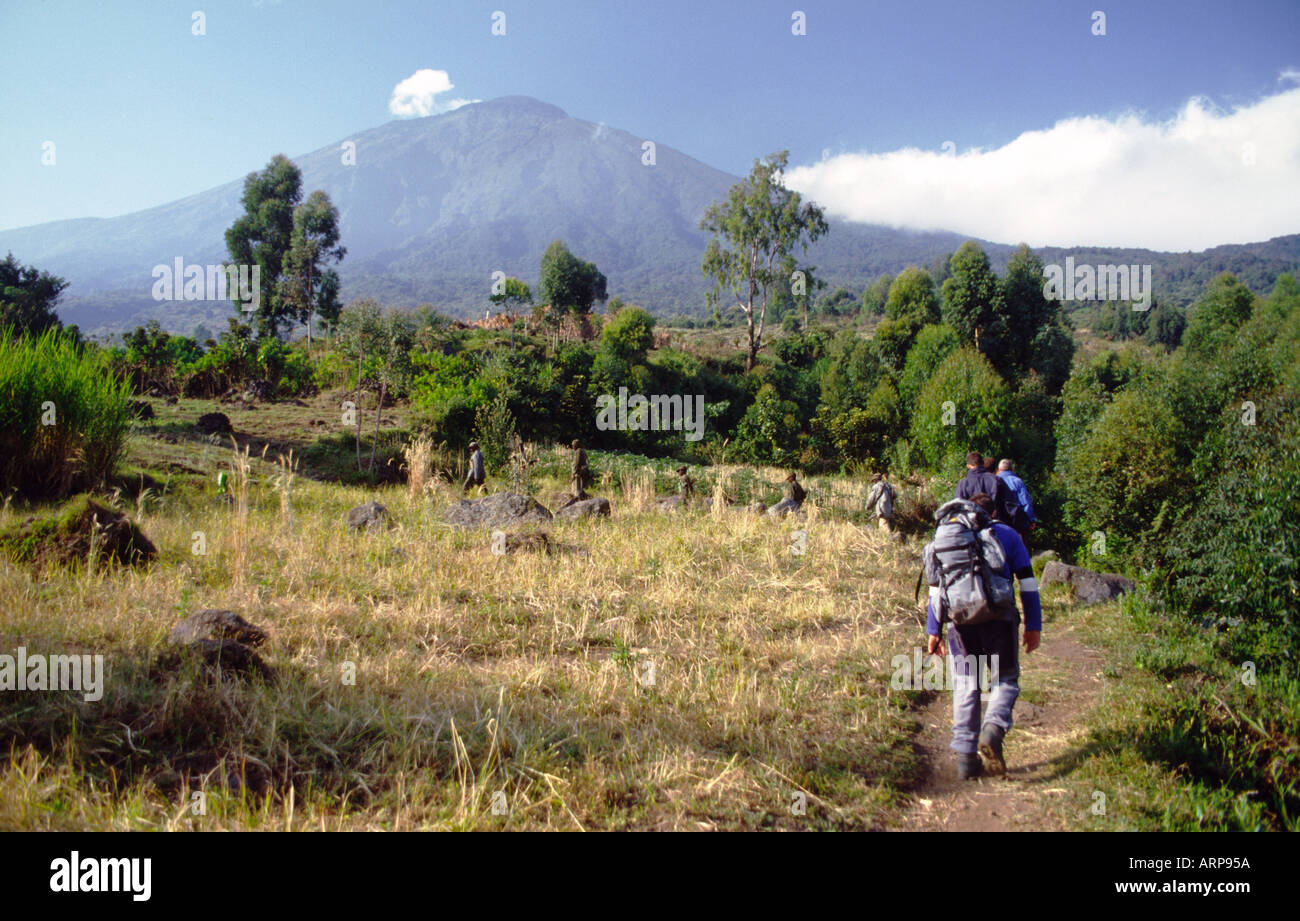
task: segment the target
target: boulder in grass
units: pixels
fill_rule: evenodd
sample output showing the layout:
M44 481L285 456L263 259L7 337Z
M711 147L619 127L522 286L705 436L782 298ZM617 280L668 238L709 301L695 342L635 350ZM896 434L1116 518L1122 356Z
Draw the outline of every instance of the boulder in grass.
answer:
M763 502L755 500L747 506L746 511L755 514L762 515L766 513L767 507Z
M473 500L462 500L444 512L444 519L453 526L465 528L485 527L502 528L521 523L550 521L554 517L551 512L531 497L506 491Z
M223 609L203 609L187 618L173 628L168 638L179 647L179 652L166 655L161 661L164 668L172 669L180 665L186 656L194 657L204 666L217 672L245 676L258 676L267 681L274 680L275 672L252 647L260 645L267 639L267 632L245 620L234 611Z
M195 424L194 431L203 434L233 434L233 427L228 416L220 412L210 412L201 415Z
M678 495L673 495L656 500L653 507L658 512L662 514L670 514L686 507L686 503L682 496Z
M372 501L353 508L347 513L346 522L348 529L352 531L368 530L380 527L391 527L393 523L386 507L376 501Z
M576 501L564 506L557 510L556 517L571 519L597 517L609 517L611 513L611 507L608 499L601 497L592 497Z
M69 500L55 512L41 516L32 516L0 532L0 550L16 563L33 563L39 566L113 562L125 565L143 565L155 557L158 551L136 524L124 514L101 504L85 493Z
M1053 560L1047 563L1042 573L1041 584L1045 587L1051 584L1064 584L1071 588L1077 600L1085 605L1108 601L1133 591L1136 585L1129 579L1115 573L1097 573L1087 569Z
M232 610L220 609L204 609L195 613L175 626L170 633L170 639L185 646L205 640L231 640L247 646L258 646L268 638L266 631L248 622Z

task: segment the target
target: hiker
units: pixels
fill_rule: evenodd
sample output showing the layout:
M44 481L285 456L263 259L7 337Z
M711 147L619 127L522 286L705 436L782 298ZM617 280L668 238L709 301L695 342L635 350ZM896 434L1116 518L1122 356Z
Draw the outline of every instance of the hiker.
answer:
M796 473L792 471L788 475L785 480L784 494L781 500L766 511L768 515L774 517L782 517L799 509L806 497L806 492L798 482Z
M473 441L468 446L471 453L468 473L463 488L465 495L469 493L471 486L482 487L486 480L483 455L477 442Z
M587 498L586 487L592 483L592 474L588 464L586 453L578 439L574 439L571 445L572 449L576 452L572 468L571 482L575 500L583 500Z
M994 458L990 456L983 457L981 465L986 472L996 475L997 471Z
M678 492L683 504L689 503L694 494L694 479L688 476L688 468L684 465L676 468L676 472L679 478L679 487Z
M997 476L1008 488L1017 501L1020 512L1016 519L1010 522L1027 546L1029 542L1029 533L1037 528L1036 519L1030 494L1024 481L1014 473L1014 464L1012 459L1004 458L999 461Z
M1017 519L1019 503L1006 484L993 472L985 467L985 463L993 464L993 458L985 459L979 452L973 451L968 454L966 461L967 473L964 479L958 483L954 498L969 500L979 492L993 497L995 511L994 518L1009 524Z
M960 619L950 615L950 605L969 603L976 582L990 602L985 616L965 625L954 622L948 636L949 668L953 689L953 735L950 747L956 754L959 780L974 779L986 770L993 775L1006 772L1002 740L1013 725L1012 711L1019 693L1018 636L1021 616L1015 605L1012 577L1019 580L1021 604L1024 610L1024 646L1027 653L1038 648L1041 638L1041 604L1028 552L1012 526L991 519L994 501L983 492L974 494L968 502L953 500L940 509L935 516L940 525L934 542L926 548L927 571L931 584L927 613L927 654L946 655L941 639L942 621ZM974 579L965 560L989 558L1000 546L1002 570ZM980 721L980 669L987 662L990 672L988 706ZM969 544L972 537L983 549L972 555ZM995 544L982 543L990 528ZM947 545L941 546L940 533L947 529Z
M888 481L888 472L879 472L872 475L872 486L867 498L867 509L876 516L879 529L886 532L892 531L892 520L894 513L895 489Z

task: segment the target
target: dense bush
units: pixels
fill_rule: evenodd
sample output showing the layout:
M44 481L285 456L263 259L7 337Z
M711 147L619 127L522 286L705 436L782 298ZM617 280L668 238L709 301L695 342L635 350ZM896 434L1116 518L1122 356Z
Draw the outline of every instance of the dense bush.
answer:
M963 454L972 449L991 451L1010 444L1015 430L1015 406L1012 391L983 356L968 346L950 355L939 367L923 388L912 410L911 436L913 446L931 467L939 467L951 453Z
M112 474L124 448L130 421L130 385L112 373L100 353L80 348L70 336L51 330L35 339L0 332L0 490L29 498L61 498L77 491L102 484Z

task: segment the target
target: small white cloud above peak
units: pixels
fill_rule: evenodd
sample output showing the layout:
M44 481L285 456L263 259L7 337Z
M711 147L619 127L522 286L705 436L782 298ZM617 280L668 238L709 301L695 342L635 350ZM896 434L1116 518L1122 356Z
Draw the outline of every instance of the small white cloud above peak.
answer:
M394 86L388 105L390 113L398 117L421 117L448 112L480 100L459 98L440 100L435 98L455 88L446 70L425 68L418 70Z

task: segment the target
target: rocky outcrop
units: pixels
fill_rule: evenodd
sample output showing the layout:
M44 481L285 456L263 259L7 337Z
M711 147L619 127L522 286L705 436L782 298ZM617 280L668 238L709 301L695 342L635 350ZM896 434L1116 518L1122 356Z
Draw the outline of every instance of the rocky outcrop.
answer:
M1043 571L1041 583L1044 587L1051 584L1063 584L1069 586L1080 603L1091 604L1108 601L1134 590L1135 586L1130 579L1114 573L1097 573L1087 569L1053 560L1047 563Z
M514 524L551 521L554 517L551 512L531 497L509 492L504 492L473 500L461 500L444 513L444 520L453 526L465 528L484 527L504 528Z
M178 665L185 656L192 656L205 666L218 672L244 676L254 675L268 681L274 679L275 672L252 647L262 644L267 638L267 631L246 621L234 611L223 609L205 609L195 613L174 627L168 638L179 647L181 656L164 657L163 664L168 667Z
M611 507L608 499L601 497L592 497L575 501L558 509L555 516L559 518L571 519L597 517L609 517L611 513Z
M386 507L376 501L372 501L353 508L347 513L346 524L349 530L354 531L369 530L373 528L391 527L393 523Z

